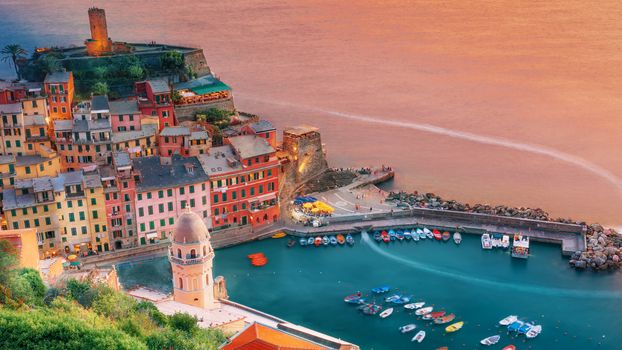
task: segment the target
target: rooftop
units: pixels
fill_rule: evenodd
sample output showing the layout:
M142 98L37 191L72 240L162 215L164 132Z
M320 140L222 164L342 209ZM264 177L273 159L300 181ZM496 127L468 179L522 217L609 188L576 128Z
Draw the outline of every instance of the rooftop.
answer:
M114 164L117 168L130 167L132 164L129 154L126 152L115 152L113 155L113 160Z
M16 157L13 155L0 155L0 164L6 164L13 163L16 161Z
M46 158L39 155L25 155L21 156L16 156L15 159L16 166L29 166L38 164L50 160L49 158Z
M71 120L55 120L53 123L55 132L56 131L71 131L73 127L73 121Z
M187 136L191 134L189 129L188 127L178 126L170 126L162 129L161 133L160 131L160 136L167 136L171 137L178 136Z
M109 111L110 109L109 101L107 96L103 95L95 95L97 96L92 96L91 101L91 112L94 113L98 111Z
M154 79L152 80L148 80L147 82L151 87L151 89L154 94L169 93L171 90L168 84L165 80L161 79Z
M320 130L316 127L305 125L299 125L299 126L288 128L283 131L285 133L291 134L295 136L299 136L310 133L319 131Z
M276 350L281 349L299 349L312 350L317 349L319 350L330 349L326 347L308 340L275 328L255 322L246 327L246 328L231 338L227 344L220 348L224 350L243 349L272 349Z
M51 73L48 73L44 79L44 83L65 83L69 82L71 74L71 72L55 72Z
M254 135L244 135L232 137L228 139L231 144L241 158L245 159L263 155L267 155L275 152L275 149L271 146L268 143L264 138L261 138Z
M11 104L0 104L0 114L17 114L22 113L22 108L21 103L13 103Z
M189 90L193 92L197 95L202 95L212 93L212 92L227 91L232 90L229 86L211 75L207 75L186 82L175 84L174 87L175 90Z
M84 132L96 130L111 129L110 119L99 119L97 120L74 120L73 127L72 131L77 132Z
M252 130L256 133L261 133L263 132L276 130L276 129L272 124L272 123L266 120L260 120L260 121L253 123L249 125Z
M141 130L127 131L112 132L112 142L115 143L125 142L139 139L147 137L155 136L157 132L157 124L146 124L142 126Z
M233 152L233 148L229 145L217 147L211 148L207 154L201 154L197 156L203 169L210 177L243 169L242 164L237 159Z
M190 140L200 140L209 139L209 134L205 131L194 131L192 132L191 133Z
M111 114L116 115L141 114L139 109L137 100L118 100L116 101L110 101L109 104Z
M207 181L208 177L203 170L199 161L196 157L189 157L185 158L179 155L173 155L171 158L171 165L162 165L160 162L160 157L155 156L136 158L132 160L133 168L141 173L141 180L136 185L138 191L148 191L148 190L174 187L203 182ZM190 172L186 170L188 164L193 165L193 171Z

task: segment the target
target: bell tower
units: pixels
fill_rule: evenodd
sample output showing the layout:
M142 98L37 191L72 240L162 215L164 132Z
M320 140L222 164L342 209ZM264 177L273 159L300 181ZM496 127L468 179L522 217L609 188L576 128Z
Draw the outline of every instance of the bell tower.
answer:
M93 56L101 56L102 54L111 53L113 50L112 42L108 36L105 10L94 7L93 8L89 8L88 13L91 34L91 38L86 40L85 43L88 55Z
M212 275L214 252L210 242L209 232L202 220L196 213L186 212L180 216L172 237L172 242L169 253L169 260L171 264L174 290L173 295L175 301L202 308L210 308L214 306L214 281Z

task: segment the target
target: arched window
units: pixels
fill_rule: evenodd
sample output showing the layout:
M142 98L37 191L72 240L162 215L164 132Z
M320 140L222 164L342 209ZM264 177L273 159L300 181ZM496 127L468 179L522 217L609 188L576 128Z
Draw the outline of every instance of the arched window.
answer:
M192 249L190 253L190 258L193 259L197 257L196 254L196 250L194 249Z
M179 289L183 289L183 280L180 276L179 281Z
M181 249L178 249L177 254L178 258L180 258L181 260L182 256Z
M263 218L264 221L267 221L268 219L268 214L265 214Z

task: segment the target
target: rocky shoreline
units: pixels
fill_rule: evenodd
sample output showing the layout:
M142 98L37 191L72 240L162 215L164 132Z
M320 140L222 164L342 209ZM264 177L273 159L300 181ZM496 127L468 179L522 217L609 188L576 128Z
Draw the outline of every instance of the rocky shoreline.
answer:
M582 225L586 227L586 250L574 252L568 263L576 269L609 270L622 268L622 235L610 228L605 228L598 224L588 224L583 221L577 221L565 218L552 218L545 210L538 208L512 207L501 205L493 206L486 204L474 204L462 203L455 200L446 200L433 193L408 193L403 192L390 192L386 199L395 202L399 205L442 210L448 210L486 214L563 223Z

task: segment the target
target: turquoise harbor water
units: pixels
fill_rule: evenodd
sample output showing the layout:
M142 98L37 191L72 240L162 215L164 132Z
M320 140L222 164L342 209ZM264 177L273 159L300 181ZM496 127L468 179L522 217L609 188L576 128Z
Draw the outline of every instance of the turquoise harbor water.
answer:
M353 247L285 247L286 240L266 240L216 251L215 274L225 276L231 299L286 319L356 343L363 349L432 349L445 345L452 349L481 349L480 339L495 334L503 335L501 341L490 349L499 349L512 343L519 349L619 349L622 338L617 326L622 309L622 279L615 273L578 272L570 269L558 246L532 243L532 256L526 261L513 259L504 251L482 251L478 236L464 235L462 245L432 241L383 243L379 244L358 234ZM451 335L444 334L443 326L431 326L399 307L388 319L364 315L343 301L343 297L358 290L368 293L371 288L381 284L388 284L402 292L414 294L415 298L457 315L456 321L466 321L463 329ZM126 289L139 284L170 292L170 269L166 257L150 260L123 264L118 267L120 279ZM510 314L518 314L523 318L543 325L544 331L538 338L525 342L524 337L514 338L506 335L505 328L496 328L497 321ZM429 334L422 344L410 343L411 334L399 334L397 327L412 322ZM246 255L263 251L269 259L268 265L260 268L251 267Z

